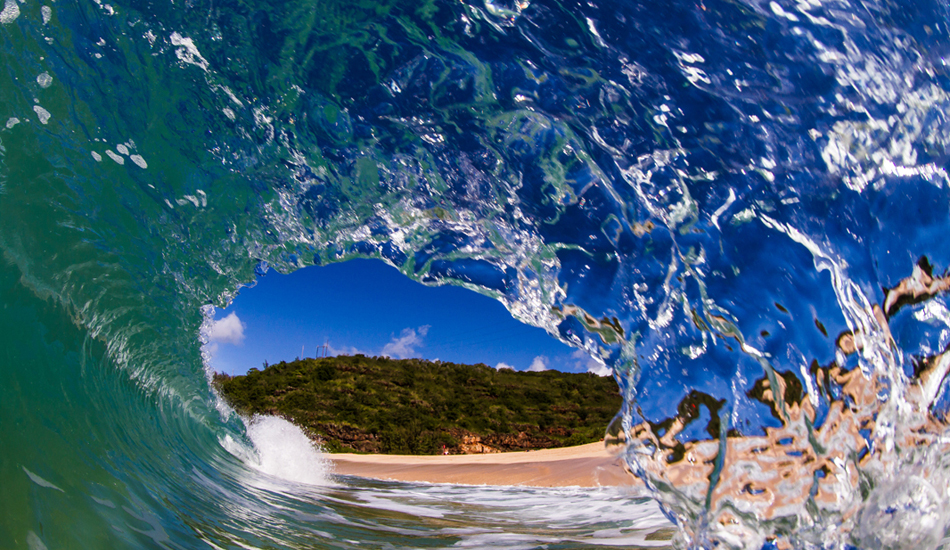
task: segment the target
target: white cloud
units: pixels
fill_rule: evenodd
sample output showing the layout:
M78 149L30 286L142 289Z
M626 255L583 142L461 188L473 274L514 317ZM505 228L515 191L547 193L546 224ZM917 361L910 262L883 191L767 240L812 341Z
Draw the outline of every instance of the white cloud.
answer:
M331 344L328 348L328 355L331 356L342 356L340 355L354 356L358 354L366 355L367 357L373 355L364 351L352 346L344 346L340 348L335 347Z
M238 317L235 311L227 316L213 322L208 333L208 341L215 344L226 343L237 345L242 345L245 337L244 332L246 326Z
M597 364L593 367L589 367L588 371L598 376L602 377L611 376L612 374L612 369L601 364Z
M383 348L381 353L385 356L393 357L398 359L411 358L416 355L416 348L424 346L423 341L431 325L425 325L414 330L409 328L404 329L401 333L399 337L395 337L387 344Z
M543 356L536 356L533 360L528 369L529 372L539 372L547 370L546 362L547 358Z
M506 369L511 370L515 370L513 366L510 365L503 362L499 362L496 366L495 368L498 370Z
M600 362L594 359L583 350L576 350L570 355L575 361L575 367L579 370L585 370L599 376L607 376L612 374L612 369L606 366Z

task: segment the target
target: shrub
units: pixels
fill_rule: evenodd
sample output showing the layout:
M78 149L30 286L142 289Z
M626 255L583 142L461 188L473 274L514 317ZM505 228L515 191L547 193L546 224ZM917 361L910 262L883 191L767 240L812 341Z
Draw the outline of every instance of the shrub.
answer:
M280 414L295 421L332 452L357 451L416 454L440 453L443 444L455 448L459 443L451 434L464 430L483 438L526 431L525 449L580 444L599 440L622 403L614 379L560 372L529 373L492 369L484 365L462 365L418 360L394 360L382 357L345 356L276 363L262 370L252 369L244 376L215 375L214 383L236 410L249 414L275 410ZM346 425L346 431L334 434L324 427Z

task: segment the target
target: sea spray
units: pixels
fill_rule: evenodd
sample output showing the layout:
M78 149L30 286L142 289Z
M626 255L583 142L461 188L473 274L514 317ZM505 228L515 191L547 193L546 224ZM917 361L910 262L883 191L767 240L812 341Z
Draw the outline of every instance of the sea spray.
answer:
M263 415L256 415L247 422L247 436L254 446L256 452L250 465L265 473L292 482L313 485L326 485L331 483L329 476L332 464L324 456L321 448L308 438L299 427L279 417Z

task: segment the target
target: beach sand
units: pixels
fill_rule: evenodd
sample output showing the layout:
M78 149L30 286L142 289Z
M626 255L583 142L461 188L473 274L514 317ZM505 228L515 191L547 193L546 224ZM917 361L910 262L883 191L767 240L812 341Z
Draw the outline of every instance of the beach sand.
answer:
M579 446L536 451L444 456L331 454L325 455L334 463L334 473L385 480L473 485L512 485L542 487L579 486L583 487L630 486L638 484L632 476L624 471L619 458L612 456L605 450L603 441Z

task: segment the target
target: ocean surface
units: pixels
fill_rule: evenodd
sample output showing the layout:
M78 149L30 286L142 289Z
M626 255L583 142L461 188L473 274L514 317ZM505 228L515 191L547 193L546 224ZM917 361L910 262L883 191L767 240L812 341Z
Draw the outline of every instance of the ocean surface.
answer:
M403 548L476 547L935 548L946 546L950 513L948 268L950 264L948 9L947 1L750 0L596 1L521 0L2 0L0 27L0 548ZM201 345L212 312L270 268L283 272L358 257L381 258L422 283L460 285L496 298L520 321L537 326L613 368L627 403L608 432L608 442L646 482L644 492L463 487L369 482L332 476L318 451L281 419L241 420L212 391Z

